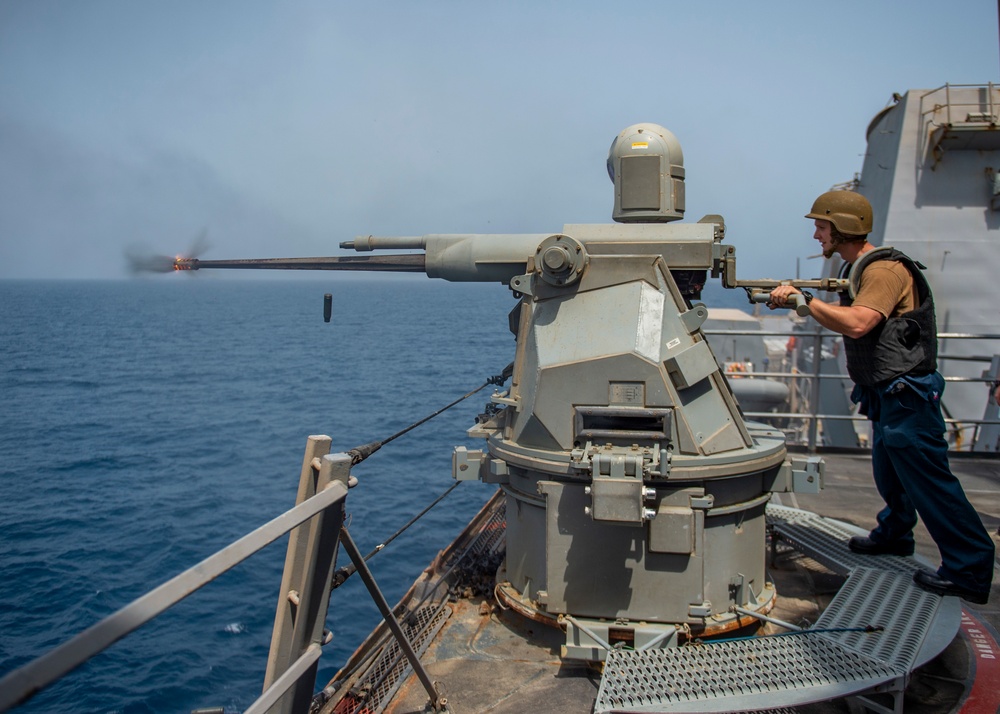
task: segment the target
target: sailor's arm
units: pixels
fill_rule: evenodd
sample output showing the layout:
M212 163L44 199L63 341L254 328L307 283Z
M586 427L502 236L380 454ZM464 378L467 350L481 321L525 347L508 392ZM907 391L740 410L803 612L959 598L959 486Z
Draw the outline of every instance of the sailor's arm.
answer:
M814 298L809 304L811 316L822 326L840 334L856 339L865 335L882 321L883 315L877 310L864 306L857 305L845 306L828 303ZM785 306L789 295L801 291L791 286L778 286L771 291L771 302L776 308Z

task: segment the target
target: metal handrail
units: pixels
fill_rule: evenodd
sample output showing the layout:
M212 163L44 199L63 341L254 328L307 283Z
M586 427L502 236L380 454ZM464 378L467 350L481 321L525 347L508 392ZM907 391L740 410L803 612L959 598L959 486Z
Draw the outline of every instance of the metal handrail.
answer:
M347 494L347 484L336 479L314 495L149 592L54 649L4 676L0 681L0 713L20 704L107 648L289 532L318 515L343 502ZM278 701L301 677L301 673L308 671L314 652L307 648L285 672L297 671L300 675L279 678L258 700Z
M352 462L350 454L328 454L332 440L327 436L309 436L301 471L296 506L149 592L49 652L0 678L0 713L22 703L104 650L289 532L290 535L262 694L245 711L249 714L281 714L310 711L321 645L329 641L324 626L338 546L342 543L406 657L428 692L432 709L439 712L446 706L395 618L344 525L344 505L349 487L358 483L350 474Z
M271 710L289 690L296 686L316 663L321 655L321 646L312 643L298 659L294 661L282 675L249 707L242 714L265 714Z
M857 421L866 421L867 417L857 414L835 414L791 412L743 412L744 416L758 418L794 418L806 420L811 420L815 419L824 420ZM980 419L959 419L945 418L943 422L951 424L971 425L1000 425L1000 420Z
M994 92L996 88L993 82L982 84L946 84L922 94L920 98L922 117L939 109L946 109L946 123L952 125L951 106L979 106L981 102L965 102L953 103L951 97L951 89L987 89L987 103L989 114L995 116ZM943 90L945 94L945 104L935 104L929 109L923 109L924 101Z
M731 378L756 377L795 380L807 379L812 380L813 389L808 412L744 412L744 416L755 418L776 418L801 419L810 426L806 446L811 452L817 448L818 426L821 421L865 421L866 417L855 414L826 414L817 412L820 380L829 379L850 380L850 375L841 373L820 373L821 360L812 359L812 372L771 372L749 371L726 375ZM808 332L791 330L787 331L723 329L703 329L703 333L708 336L794 337L801 339L810 339L813 343L814 353L820 351L823 339L838 339L842 336L817 324L815 330ZM936 337L940 340L948 339L961 340L971 339L986 340L1000 340L1000 333L939 332ZM944 418L944 423L965 428L976 428L980 426L1000 424L1000 420L962 418L964 419ZM943 380L954 383L989 383L994 381L987 377L946 376ZM989 362L994 358L988 356L967 356L939 354L937 358Z
M743 336L747 335L754 336L814 337L816 332L805 333L800 331L730 330L718 330L706 329L702 332L707 335L738 336ZM1000 333L976 333L954 332L938 332L937 336L939 340L948 339L967 339L1000 340ZM822 339L838 338L843 335L823 328L820 332Z
M810 379L814 378L825 379L850 379L850 375L841 373L829 374L822 373L817 375L806 372L778 372L742 371L738 373L727 373L727 376L736 378L747 377L778 378L795 380L796 379ZM972 377L942 376L946 382L981 383L991 383L996 380L985 377Z

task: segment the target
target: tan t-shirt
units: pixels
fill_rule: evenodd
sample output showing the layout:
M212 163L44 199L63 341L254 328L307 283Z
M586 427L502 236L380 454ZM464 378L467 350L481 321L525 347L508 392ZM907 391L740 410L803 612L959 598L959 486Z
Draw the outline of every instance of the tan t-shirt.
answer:
M862 275L858 293L852 304L856 306L860 305L877 311L886 318L898 316L914 309L917 305L917 296L913 278L909 271L901 262L892 260L878 260L867 266Z

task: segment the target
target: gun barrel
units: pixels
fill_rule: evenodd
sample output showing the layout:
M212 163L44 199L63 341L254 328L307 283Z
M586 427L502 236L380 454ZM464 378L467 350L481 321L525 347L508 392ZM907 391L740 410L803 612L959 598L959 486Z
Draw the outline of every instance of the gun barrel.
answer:
M393 255L347 256L296 258L241 259L233 260L202 260L195 258L179 258L174 261L174 270L229 269L315 270L364 271L389 272L425 272L425 256L421 254L398 254Z
M202 260L194 258L167 259L167 265L175 270L230 269L331 270L421 272L432 278L438 278L453 282L498 282L506 284L527 271L529 262L538 259L542 244L547 239L564 236L579 242L579 253L590 249L595 255L639 253L643 255L663 254L671 269L708 270L718 261L718 227L714 224L700 223L684 225L667 224L591 225L571 224L564 226L562 233L519 234L429 234L421 236L360 236L339 245L356 251L411 250L422 252L310 258L251 259L233 260Z

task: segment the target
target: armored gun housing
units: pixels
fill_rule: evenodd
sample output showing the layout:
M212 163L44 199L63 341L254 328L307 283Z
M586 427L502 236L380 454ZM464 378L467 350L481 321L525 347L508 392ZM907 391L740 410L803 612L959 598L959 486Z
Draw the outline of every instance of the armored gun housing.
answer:
M746 421L701 329L709 311L696 301L709 274L736 288L734 247L724 244L725 225L721 216L708 216L695 223L679 223L684 213L684 169L680 144L668 130L653 124L638 124L620 132L609 151L608 170L615 187L614 224L566 224L558 234L365 236L340 245L356 251L418 250L422 253L256 261L177 260L174 268L277 268L417 271L450 281L498 281L508 284L519 302L509 318L517 343L510 388L496 393L469 435L486 440L485 450L455 449L454 476L498 485L507 497L506 560L497 574L497 596L520 613L565 630L564 658L603 660L609 643L641 648L670 646L691 635L709 636L745 627L770 610L777 594L765 574L765 506L772 492L819 489L823 466L817 458L788 459L782 432ZM756 281L753 286L775 285L778 281Z

